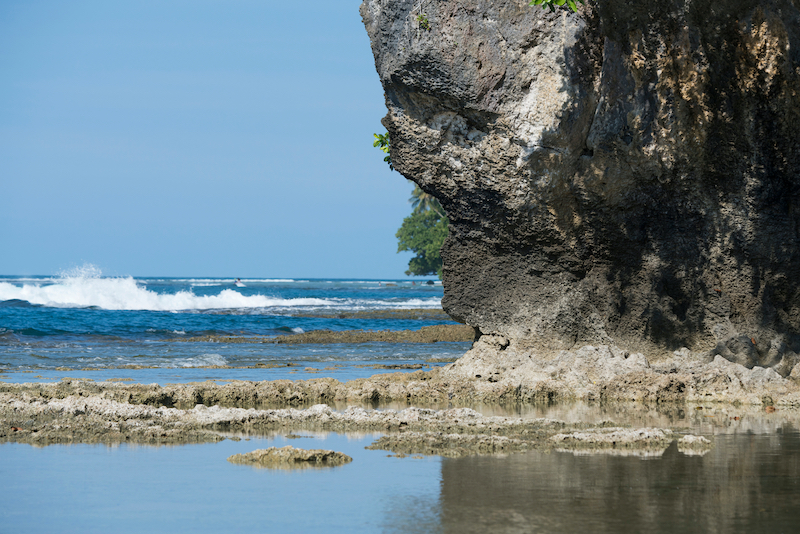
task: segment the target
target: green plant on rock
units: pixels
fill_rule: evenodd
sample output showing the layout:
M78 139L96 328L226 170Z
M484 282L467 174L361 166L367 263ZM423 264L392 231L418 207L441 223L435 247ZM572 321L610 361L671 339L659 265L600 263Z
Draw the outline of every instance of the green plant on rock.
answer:
M375 139L373 143L373 147L379 147L381 151L385 153L384 161L390 166L390 170L395 170L391 161L390 150L390 142L389 133L387 132L383 134L373 134Z
M418 21L419 28L425 31L430 31L431 29L430 23L428 19L426 14L422 13L424 14L419 14L416 18L417 23Z
M577 12L577 3L585 3L585 0L563 0L532 0L528 5L541 5L543 9L546 7L552 11L550 12L555 11L555 6L561 7L565 6L574 12Z

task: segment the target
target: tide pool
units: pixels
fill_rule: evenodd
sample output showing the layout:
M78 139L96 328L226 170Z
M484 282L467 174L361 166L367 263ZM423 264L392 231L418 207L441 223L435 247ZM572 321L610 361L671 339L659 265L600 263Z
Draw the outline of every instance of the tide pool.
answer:
M684 455L673 445L660 456L648 457L562 452L538 452L453 458L422 456L396 457L387 452L364 450L379 434L343 434L298 431L299 439L289 439L282 435L243 436L241 441L167 447L70 445L39 448L18 444L0 444L0 499L2 532L263 532L385 532L390 533L471 532L736 532L759 533L794 532L800 518L800 433L794 424L771 424L767 418L740 432L700 425L692 431L705 433L715 441L714 449L702 455ZM334 449L352 456L354 462L338 467L293 471L262 469L228 463L226 457L268 446ZM579 411L588 416L594 409L584 406Z

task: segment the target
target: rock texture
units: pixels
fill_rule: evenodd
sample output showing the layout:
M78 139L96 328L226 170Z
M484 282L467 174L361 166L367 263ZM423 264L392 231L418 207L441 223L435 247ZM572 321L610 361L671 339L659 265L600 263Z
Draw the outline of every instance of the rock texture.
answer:
M390 373L344 382L331 378L318 378L306 380L235 381L219 384L212 381L188 384L150 385L78 380L63 380L57 383L0 384L0 409L20 396L42 404L72 398L79 405L68 410L86 411L82 397L95 397L126 405L189 409L200 405L251 409L295 407L324 403L343 408L349 405L406 407L421 406L433 408L489 406L515 407L520 404L580 401L624 402L635 401L663 405L667 403L722 403L740 406L792 408L800 407L800 377L784 378L773 370L760 367L750 369L717 356L709 364L693 360L687 350L677 351L671 357L652 364L640 354L632 354L607 346L586 346L576 351L565 351L551 360L511 348L502 352L504 358L496 359L496 347L486 342L484 336L466 356L451 364L428 371ZM139 412L134 409L132 418L139 418ZM214 411L202 413L212 417Z
M394 167L440 200L452 223L444 250L445 311L493 338L499 355L508 347L554 353L587 345L615 345L653 359L684 347L708 361L717 355L748 367L772 367L787 377L800 353L800 148L796 134L800 118L800 4L795 0L730 0L707 3L678 0L633 3L621 0L598 0L574 13L529 7L526 0L433 1L365 0L361 7L389 110L383 122L391 136Z
M248 453L231 455L227 460L232 463L277 469L298 469L316 467L331 467L343 465L352 462L352 458L343 453L330 450L314 449L308 450L287 446L282 448L272 447L265 449L259 449Z
M0 392L0 442L7 441L45 445L56 443L122 443L174 444L223 440L222 431L265 435L297 429L331 430L341 432L387 432L369 447L404 454L431 454L447 456L512 452L536 449L611 450L633 449L645 453L660 453L680 436L669 429L647 428L635 429L619 428L613 423L604 420L595 424L540 418L485 416L469 408L441 410L410 408L402 410L368 410L351 406L343 411L335 411L323 403L306 409L262 410L199 405L187 410L172 408L132 405L107 399L98 395L74 396L46 401L27 394L15 396ZM343 453L320 449L306 450L287 446L282 448L271 447L229 457L229 462L272 468L299 468L343 465L353 460ZM710 447L710 442L692 436L693 451ZM789 418L797 418L796 410Z

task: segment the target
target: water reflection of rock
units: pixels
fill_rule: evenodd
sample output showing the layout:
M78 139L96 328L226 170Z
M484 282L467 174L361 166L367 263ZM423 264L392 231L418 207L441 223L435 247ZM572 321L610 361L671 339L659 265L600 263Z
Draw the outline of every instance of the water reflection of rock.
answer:
M784 532L793 532L800 523L800 434L795 426L786 426L769 435L739 434L717 437L715 448L702 457L682 454L674 443L658 458L646 459L608 455L581 455L535 451L501 458L481 456L442 459L441 519L444 532Z

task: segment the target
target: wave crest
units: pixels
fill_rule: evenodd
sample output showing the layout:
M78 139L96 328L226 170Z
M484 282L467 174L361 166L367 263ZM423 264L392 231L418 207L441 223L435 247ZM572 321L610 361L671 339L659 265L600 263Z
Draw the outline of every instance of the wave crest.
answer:
M164 311L208 310L213 309L239 309L296 306L323 306L335 304L330 301L316 298L290 299L273 298L260 295L244 295L232 289L225 289L216 295L196 295L190 291L182 291L172 294L161 294L141 286L131 277L103 277L99 268L89 265L62 274L60 278L48 284L24 284L19 286L6 282L0 282L0 302L9 302L17 306L24 302L34 305L65 308L81 308L94 307L107 310Z
M228 287L216 294L198 295L191 289L170 293L162 293L131 277L103 277L100 269L92 265L85 265L60 274L59 278L31 280L16 280L15 283L0 281L0 307L17 307L40 306L63 308L93 308L118 311L160 311L171 312L217 310L297 309L330 308L353 310L395 308L437 308L441 306L441 299L437 297L425 298L389 298L385 300L348 298L290 298L272 297L259 294L244 294ZM198 279L194 282L210 283L213 279L203 280Z

